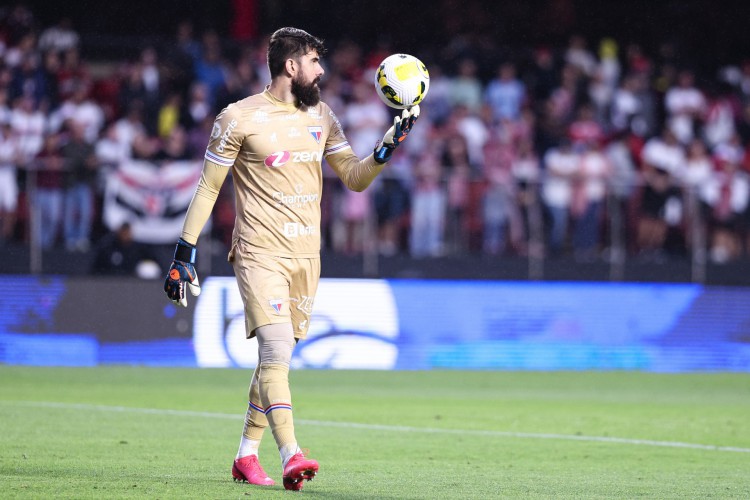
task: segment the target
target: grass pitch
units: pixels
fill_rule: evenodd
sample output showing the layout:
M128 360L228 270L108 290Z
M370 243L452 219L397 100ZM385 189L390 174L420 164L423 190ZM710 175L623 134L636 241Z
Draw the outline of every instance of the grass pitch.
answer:
M293 371L291 376L298 439L321 464L320 474L297 495L323 499L546 498L750 498L750 376L745 374L696 374L684 375L613 372L538 373L433 371L417 372ZM81 369L0 366L0 496L8 498L291 498L281 485L281 469L271 433L267 432L261 451L261 463L278 485L267 489L232 482L229 471L239 441L249 370L197 370L112 367Z

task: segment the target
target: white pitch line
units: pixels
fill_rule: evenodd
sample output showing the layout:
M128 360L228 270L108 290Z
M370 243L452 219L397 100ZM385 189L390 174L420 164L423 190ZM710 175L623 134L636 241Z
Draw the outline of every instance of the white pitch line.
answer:
M548 439L595 442L706 450L745 453L750 453L750 448L710 445L693 443L599 436L571 435L566 434L518 432L485 430L450 429L387 425L300 419L295 419L295 423L303 425L395 432L402 432L436 434L446 434L487 437L506 437L528 439ZM15 406L28 406L92 411L122 412L146 414L241 420L245 415L182 410L101 405L53 402L13 401L0 401L0 404Z

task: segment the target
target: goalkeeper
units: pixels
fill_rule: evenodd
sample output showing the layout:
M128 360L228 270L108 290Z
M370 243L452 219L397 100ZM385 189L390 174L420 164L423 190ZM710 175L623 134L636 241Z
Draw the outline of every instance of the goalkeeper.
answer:
M272 35L266 53L272 82L262 93L250 96L227 106L216 118L205 154L202 176L186 215L183 228L164 287L169 299L182 306L187 306L186 287L194 296L200 293L195 246L225 179L231 168L235 195L236 220L228 259L232 264L244 305L247 338L258 337L259 359L249 387L249 402L239 449L231 471L234 479L258 485L271 485L275 482L265 474L258 460L258 450L265 428L270 426L280 454L285 489L298 490L318 472L319 464L300 451L294 429L292 400L287 376L295 343L306 336L320 274L320 235L322 180L322 157L326 160L348 189L363 191L382 170L396 148L407 136L419 115L419 106L402 111L369 157L361 160L354 154L334 113L320 98L319 82L324 73L320 60L325 52L323 41L299 29L282 27Z

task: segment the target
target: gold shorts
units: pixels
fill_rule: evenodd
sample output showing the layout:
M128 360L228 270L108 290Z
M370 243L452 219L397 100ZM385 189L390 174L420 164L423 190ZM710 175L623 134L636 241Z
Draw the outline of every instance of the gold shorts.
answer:
M255 253L243 253L236 245L230 254L230 261L233 266L245 310L246 338L252 338L257 328L268 324L291 323L293 327L295 338L302 339L306 337L320 275L320 258L287 258Z

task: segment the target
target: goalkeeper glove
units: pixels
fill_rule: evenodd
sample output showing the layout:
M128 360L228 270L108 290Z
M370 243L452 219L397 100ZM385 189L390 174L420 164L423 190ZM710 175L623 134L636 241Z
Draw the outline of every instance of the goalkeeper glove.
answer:
M418 104L409 109L404 109L400 117L396 116L392 125L385 134L381 143L374 149L374 158L376 162L382 164L389 161L393 152L401 142L405 140L419 116L420 110Z
M174 259L169 269L164 285L164 289L167 295L175 304L183 307L187 307L187 300L185 290L185 285L188 286L193 296L198 296L201 291L199 281L196 270L194 266L197 252L195 246L188 243L180 238L177 243L174 255Z

